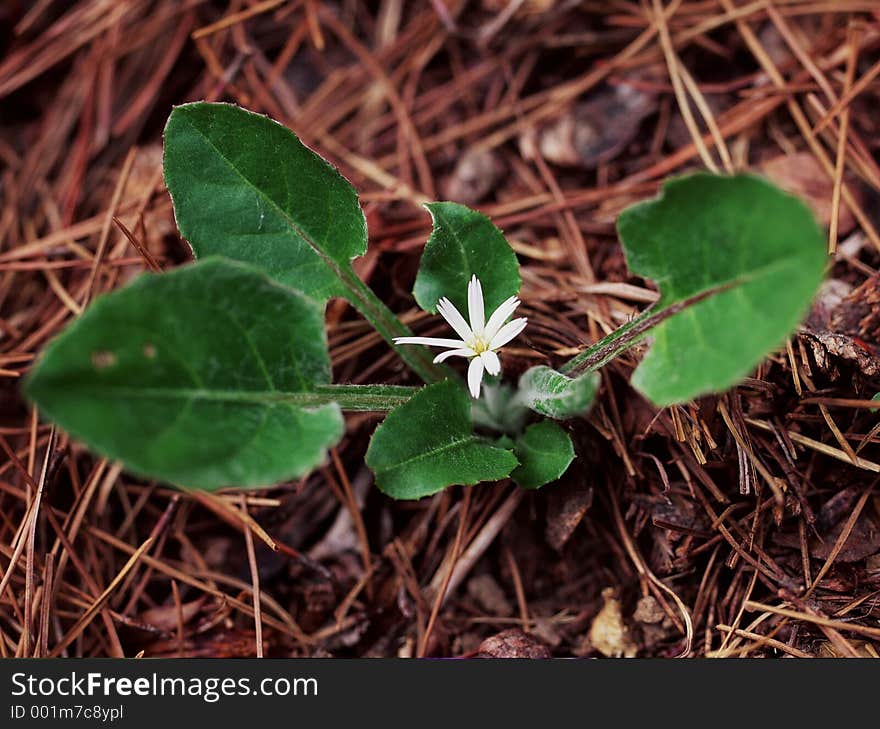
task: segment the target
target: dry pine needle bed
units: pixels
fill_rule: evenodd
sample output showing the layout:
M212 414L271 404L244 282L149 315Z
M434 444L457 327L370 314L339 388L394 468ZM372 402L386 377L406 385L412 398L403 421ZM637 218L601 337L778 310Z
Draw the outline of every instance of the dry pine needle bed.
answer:
M877 657L880 636L880 422L870 400L880 389L880 11L875 0L572 2L545 0L377 0L117 0L9 0L0 7L0 561L0 656L858 656ZM756 171L808 201L827 232L833 265L803 328L740 386L724 395L658 411L627 384L639 352L606 367L594 409L568 425L579 458L558 483L528 493L507 482L451 490L417 502L393 502L376 491L363 459L376 414L347 415L345 438L323 466L303 480L260 491L184 492L131 476L46 424L20 394L20 383L44 345L101 293L118 288L143 271L165 271L191 259L178 234L162 175L162 127L172 105L198 99L232 101L281 121L335 165L358 189L370 228L370 252L357 262L358 273L418 334L436 335L409 293L430 222L420 205L429 200L454 200L478 208L503 229L520 259L528 331L506 354L513 375L537 364L557 365L656 301L654 285L628 273L613 224L623 207L654 194L665 176L689 170ZM327 308L334 375L338 382L409 384L399 360L341 299Z

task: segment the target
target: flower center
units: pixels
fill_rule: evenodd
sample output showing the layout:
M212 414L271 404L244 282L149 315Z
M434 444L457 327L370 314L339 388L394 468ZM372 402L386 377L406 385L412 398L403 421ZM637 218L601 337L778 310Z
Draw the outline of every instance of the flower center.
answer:
M490 349L489 342L482 337L478 335L474 335L471 342L469 343L470 347L476 354L480 354L489 350Z

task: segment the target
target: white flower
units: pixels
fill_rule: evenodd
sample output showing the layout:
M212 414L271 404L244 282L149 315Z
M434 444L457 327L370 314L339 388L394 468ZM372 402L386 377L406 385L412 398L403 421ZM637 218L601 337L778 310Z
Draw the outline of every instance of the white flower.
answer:
M484 368L490 375L497 375L502 367L496 351L521 333L527 322L527 318L518 318L504 324L521 302L514 296L507 299L485 321L484 301L480 282L474 274L468 285L468 304L469 324L448 298L440 298L436 309L462 339L451 339L424 337L394 337L395 344L417 344L452 348L435 356L434 362L439 363L453 356L468 357L470 361L467 378L470 392L475 399L479 397Z

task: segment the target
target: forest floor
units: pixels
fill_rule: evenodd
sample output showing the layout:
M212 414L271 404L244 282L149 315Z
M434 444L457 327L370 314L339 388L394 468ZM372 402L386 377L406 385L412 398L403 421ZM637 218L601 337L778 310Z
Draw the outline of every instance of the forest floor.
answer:
M567 2L560 0L337 0L5 0L0 9L0 464L0 656L775 656L878 656L880 638L880 421L868 402L880 389L880 14L876 0L723 0ZM20 385L38 352L90 299L151 268L171 269L192 257L177 232L162 175L162 128L173 104L197 99L231 101L279 120L340 168L360 192L371 234L369 253L356 264L360 275L420 334L432 330L409 294L430 222L421 202L449 198L481 209L503 229L520 257L528 331L505 359L511 377L534 364L558 364L655 301L653 283L629 276L615 231L615 216L629 203L655 194L663 177L694 168L757 171L808 200L827 229L833 257L828 279L805 326L735 391L658 411L627 384L639 351L606 366L597 403L588 416L568 423L579 457L559 483L528 493L506 482L452 489L416 503L393 502L374 489L363 458L377 415L348 416L346 436L325 465L303 480L255 492L186 493L133 477L50 428L21 396ZM344 302L332 301L327 311L335 381L414 384L397 358Z

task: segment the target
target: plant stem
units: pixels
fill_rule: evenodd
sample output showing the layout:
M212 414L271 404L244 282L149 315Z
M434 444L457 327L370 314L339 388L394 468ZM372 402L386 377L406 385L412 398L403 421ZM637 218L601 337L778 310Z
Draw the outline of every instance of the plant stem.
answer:
M571 377L596 370L628 349L638 342L644 334L667 319L710 297L731 289L743 282L742 277L697 293L689 297L664 306L656 310L648 309L626 324L622 326L582 352L560 368L560 372Z
M429 351L423 346L409 346L399 347L393 343L394 337L409 336L413 333L396 316L357 275L350 262L343 263L332 257L285 212L279 208L279 211L290 227L322 260L337 276L347 291L345 297L394 349L409 367L428 384L446 379L450 371L435 365Z
M320 396L326 396L326 402L336 402L343 410L363 412L384 412L389 411L406 402L422 388L387 385L325 385L317 387L314 394Z
M642 334L658 322L654 320L657 315L651 316L650 311L646 311L626 324L620 327L589 347L558 369L563 374L573 377L596 370L634 345Z
M447 378L447 373L432 362L432 356L425 347L408 345L399 347L392 342L394 337L410 336L412 333L397 317L355 273L351 266L337 267L339 276L349 293L348 300L376 330L397 352L407 365L427 383L437 382Z
M154 388L106 387L94 393L94 397L141 397L191 400L268 405L284 403L306 408L313 408L335 403L345 411L382 412L389 411L404 403L422 388L387 385L316 385L313 390L298 392L278 390L210 390L195 388Z
M195 400L256 405L274 405L281 402L305 408L315 408L335 403L344 410L367 412L387 412L404 403L419 391L421 387L405 387L398 385L316 385L314 390L303 392L288 392L284 390L207 390L185 387L173 389L157 387L105 387L94 393L95 397L106 397L111 394L116 397L149 397L155 399L166 398L170 400Z

